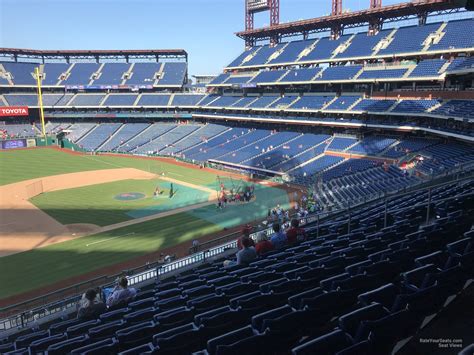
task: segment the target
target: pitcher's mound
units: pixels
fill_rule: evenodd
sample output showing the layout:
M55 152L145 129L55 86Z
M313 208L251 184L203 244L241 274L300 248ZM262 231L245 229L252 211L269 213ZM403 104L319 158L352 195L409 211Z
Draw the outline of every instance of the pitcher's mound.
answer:
M126 193L122 193L115 196L114 199L119 200L125 201L136 200L141 199L145 197L145 194L136 192L128 192Z

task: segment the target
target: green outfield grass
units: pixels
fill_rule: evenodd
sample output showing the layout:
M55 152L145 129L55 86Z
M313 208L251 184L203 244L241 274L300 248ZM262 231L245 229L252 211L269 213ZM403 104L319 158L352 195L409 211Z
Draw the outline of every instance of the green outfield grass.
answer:
M207 201L210 194L174 183L174 197L169 198L170 183L156 179L150 180L125 180L51 192L38 195L31 200L35 205L63 224L86 223L104 226L142 217L140 212L145 209L157 213ZM116 196L123 193L141 193L146 196L141 199L127 201L117 200ZM157 198L153 196L153 192L158 184L162 192Z
M0 299L36 289L50 284L128 260L164 248L188 241L221 230L220 226L185 213L178 214L99 234L28 251L0 258L0 285Z
M8 184L30 179L76 172L120 168L135 168L149 172L158 173L165 170L170 177L186 181L191 183L203 185L214 184L216 179L215 175L208 172L194 169L191 170L185 167L158 161L126 157L79 155L73 155L53 149L34 149L30 150L22 150L0 151L0 185Z
M280 204L287 209L289 205L288 195L284 191L277 188L265 186L256 186L256 200L248 204L230 206L223 210L219 210L213 205L121 228L108 232L85 237L0 258L0 299L19 294L52 284L66 279L109 266L168 247L180 244L228 228L264 218L268 209ZM166 171L167 176L180 180L214 189L219 182L213 173L172 164L127 157L93 156L72 155L59 151L46 149L0 152L0 183L5 184L40 177L81 171L125 167L129 167L155 172ZM92 223L101 225L160 212L160 208L173 208L164 204L149 205L147 200L126 201L138 204L129 210L120 208L120 203L110 198L114 193L137 192L136 180L126 180L117 183L107 183L106 189L97 185L102 194L102 205L96 208L90 208L98 198L96 187L80 188L45 194L36 198L34 202L63 223ZM228 188L237 186L240 182L226 178L225 183ZM78 195L84 194L82 201L67 194L76 194L79 189ZM151 185L144 188L149 196L155 187ZM172 202L177 203L179 199L172 198ZM98 216L100 210L108 211ZM180 197L180 186L176 195Z

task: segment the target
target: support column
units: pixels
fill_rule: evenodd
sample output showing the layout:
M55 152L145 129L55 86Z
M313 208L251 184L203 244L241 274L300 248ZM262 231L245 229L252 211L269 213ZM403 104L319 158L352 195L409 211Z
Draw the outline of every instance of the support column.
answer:
M420 26L425 25L427 21L427 13L425 12L418 14L418 21Z

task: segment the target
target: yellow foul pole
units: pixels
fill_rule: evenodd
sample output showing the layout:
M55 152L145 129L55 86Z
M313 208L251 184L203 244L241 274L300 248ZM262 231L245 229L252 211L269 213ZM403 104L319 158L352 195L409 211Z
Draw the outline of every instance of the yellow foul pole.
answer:
M42 97L41 82L41 80L39 71L39 67L35 67L35 72L37 80L38 100L38 102L40 110L40 115L42 131L42 134L45 138L46 134L44 118L43 103Z

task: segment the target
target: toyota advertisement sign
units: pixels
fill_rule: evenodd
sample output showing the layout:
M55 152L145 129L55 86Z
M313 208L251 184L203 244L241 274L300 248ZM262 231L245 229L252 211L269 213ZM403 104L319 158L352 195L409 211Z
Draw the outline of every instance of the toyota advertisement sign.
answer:
M11 106L9 107L0 107L0 117L9 117L24 116L28 116L29 114L28 107L26 106Z

